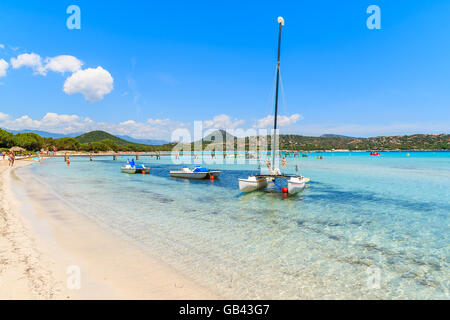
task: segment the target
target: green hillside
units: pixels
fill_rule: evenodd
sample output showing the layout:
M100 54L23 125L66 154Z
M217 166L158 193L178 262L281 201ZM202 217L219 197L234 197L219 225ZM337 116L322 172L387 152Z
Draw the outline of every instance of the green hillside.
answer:
M101 130L97 130L86 133L74 138L74 140L81 144L80 150L82 150L84 145L84 149L89 149L89 147L97 146L97 149L100 150L129 151L136 151L143 152L160 150L167 151L171 150L174 144L154 145L149 145L141 144L130 142Z
M86 143L100 142L100 141L108 139L120 146L130 145L134 145L135 143L130 142L115 136L104 131L96 130L98 131L93 131L86 133L83 134L75 138L78 142L85 144Z
M289 135L283 134L279 136L279 150L297 150L302 151L343 149L350 150L450 150L450 135L446 134L418 134L407 136L384 136L365 138L358 138L336 135L329 135L317 137L297 135ZM248 149L249 138L236 138L222 130L213 133L203 139L203 146L211 144L217 144L221 139L211 139L211 136L223 135L223 144L225 147L225 137L230 137L236 147L238 143L246 145ZM271 137L267 136L267 146L270 151L270 145Z
M417 134L406 136L385 136L366 138L355 138L334 136L330 137L312 137L296 135L280 135L280 149L301 150L327 150L338 149L361 150L450 150L450 135L446 134Z

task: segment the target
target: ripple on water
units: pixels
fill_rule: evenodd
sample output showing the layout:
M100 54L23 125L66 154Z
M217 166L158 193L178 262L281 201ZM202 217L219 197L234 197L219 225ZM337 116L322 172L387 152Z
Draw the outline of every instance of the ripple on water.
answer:
M283 199L278 191L284 183L277 183L272 191L243 194L238 191L237 178L251 175L255 168L243 164L238 168L228 165L217 165L223 172L221 178L215 181L189 181L170 178L167 171L178 168L167 161L143 160L152 169L150 175L126 175L119 173L120 162L74 160L69 171L63 162L50 161L28 168L50 187L84 213L111 230L129 239L192 278L231 298L448 298L449 260L449 222L450 202L446 190L450 189L449 173L450 155L422 156L404 161L400 154L384 155L381 160L362 155L327 155L322 162L311 158L287 161L298 161L302 173L312 179L308 188L298 195ZM380 289L372 290L367 286L368 270L374 266L380 269Z

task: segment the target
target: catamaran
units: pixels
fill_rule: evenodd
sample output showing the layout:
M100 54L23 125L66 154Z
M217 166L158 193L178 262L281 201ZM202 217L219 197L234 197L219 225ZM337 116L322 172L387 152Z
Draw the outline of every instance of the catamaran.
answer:
M298 175L290 175L282 173L279 168L275 168L275 162L276 154L275 145L277 125L278 101L278 95L280 71L280 58L281 36L282 25L284 27L284 20L282 17L278 17L279 30L278 45L277 73L276 78L275 110L274 119L274 137L272 147L272 164L270 164L270 160L268 160L267 166L269 170L269 174L261 174L253 176L250 176L246 179L238 179L240 190L244 192L250 192L267 187L268 183L273 181L276 179L288 179L288 187L287 189L288 193L295 193L304 189L306 184L311 179Z

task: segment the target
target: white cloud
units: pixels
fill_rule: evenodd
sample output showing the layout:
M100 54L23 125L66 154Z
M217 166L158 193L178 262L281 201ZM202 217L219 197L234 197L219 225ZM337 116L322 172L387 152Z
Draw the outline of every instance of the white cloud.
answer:
M174 121L170 119L148 119L141 122L133 120L129 120L118 123L112 123L98 122L94 121L89 118L73 114L72 115L52 113L48 113L39 120L33 119L27 115L22 116L14 119L7 114L0 112L0 127L15 130L30 129L61 133L87 132L94 130L103 130L116 135L127 135L135 138L168 140L175 129L183 128L192 129L191 124ZM341 134L345 135L362 137L384 135L397 135L421 133L449 133L450 123L397 123L373 125L359 125L353 124L343 125L309 124L295 127L289 134L315 135L314 136L328 133ZM230 133L235 134L241 137L237 132L230 130ZM249 134L242 130L244 136ZM213 131L211 128L204 131Z
M277 126L280 127L285 126L289 126L293 124L302 119L303 119L303 116L299 114L294 114L290 116L284 116L278 115L277 120ZM275 117L272 115L267 116L267 117L257 120L257 123L253 126L256 128L265 128L273 126L274 120Z
M104 96L112 91L114 79L108 71L99 66L95 69L93 68L81 69L83 62L71 55L61 55L54 57L47 57L43 66L43 60L38 54L32 53L19 54L16 58L11 58L11 64L14 69L25 67L33 68L34 74L47 75L48 71L63 73L68 72L73 74L65 80L63 91L69 95L76 93L81 93L88 102L96 102L102 100ZM8 64L5 60L0 60L0 77L5 76Z
M3 49L5 48L4 44L0 44L0 48Z
M2 77L6 76L6 70L7 70L9 66L8 61L7 63L4 59L0 59L0 77Z
M38 55L34 53L25 53L27 54L22 54L20 55L16 58L11 58L11 64L14 69L17 69L23 67L28 67L32 68L35 74L46 75L46 71L44 67L42 65L42 58Z
M159 139L166 140L170 139L172 131L186 126L184 123L173 121L169 119L148 119L142 122L131 120L124 121L119 123L114 123L96 122L87 117L83 117L73 114L72 115L52 113L48 113L40 120L33 119L26 115L13 119L9 115L0 112L0 127L15 130L21 130L25 129L38 130L65 134L77 132L86 132L94 130L103 130L116 135L127 135L134 138L151 139Z
M43 60L38 54L32 53L25 53L11 59L11 64L14 69L17 69L23 67L29 67L33 69L34 73L42 75L46 75L48 70L61 73L68 72L75 72L79 70L83 64L80 60L73 56L67 55L62 55L51 58L50 56L45 59L45 67L43 64Z
M49 58L49 57L45 59L46 64L45 66L45 70L50 70L56 72L64 73L65 72L75 72L81 69L81 67L83 64L80 60L73 56L67 55L62 55L51 58Z
M9 115L4 113L0 112L0 122L3 122L8 120L9 119Z
M234 129L241 125L246 121L244 120L234 119L234 120L229 116L225 114L215 116L212 120L205 120L203 123L205 129L211 128L218 129Z
M76 72L66 79L63 89L65 93L70 95L76 93L81 93L85 98L88 102L94 102L102 100L104 96L112 91L113 87L113 83L114 79L108 71L104 69L99 65L96 69L90 68L80 70Z

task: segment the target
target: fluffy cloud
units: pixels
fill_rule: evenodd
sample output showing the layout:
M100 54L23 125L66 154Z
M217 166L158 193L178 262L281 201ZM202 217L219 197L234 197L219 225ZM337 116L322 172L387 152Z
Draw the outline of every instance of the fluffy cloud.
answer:
M14 69L17 69L23 67L28 67L32 68L35 74L46 75L46 71L42 64L42 60L40 56L34 53L25 53L27 54L22 54L20 55L16 58L11 58L11 64Z
M234 120L229 116L225 114L215 116L212 120L205 120L203 123L205 129L211 128L218 129L234 129L241 125L245 122L244 120L234 119Z
M96 69L90 68L80 70L76 72L66 79L63 89L65 93L70 95L76 93L81 93L85 98L88 102L95 102L103 99L104 95L105 95L111 92L113 88L113 83L114 79L108 71L104 69L99 65Z
M42 119L38 120L32 119L27 114L13 120L9 115L0 112L0 127L2 127L14 130L29 129L39 130L62 133L82 131L92 122L89 118L82 118L76 115L68 115L52 113L47 113Z
M72 73L77 71L80 70L83 63L75 57L74 56L66 55L62 55L51 58L46 58L45 60L46 64L45 66L45 70L50 70L56 72L64 73L65 72L72 72Z
M73 56L67 55L62 55L51 58L50 56L45 59L45 67L43 64L43 60L38 54L34 53L27 53L19 55L17 58L11 58L11 64L15 70L22 67L28 67L32 68L35 74L46 75L48 70L61 73L68 72L75 72L79 70L83 64L80 60Z
M0 112L0 122L3 122L8 120L9 119L9 115L8 115L4 113Z
M114 79L108 71L99 66L95 69L93 68L81 69L83 62L71 55L61 55L54 57L48 57L43 60L38 54L32 53L25 53L11 59L11 64L14 69L25 67L33 68L34 74L47 75L48 71L63 73L68 72L73 73L65 81L63 91L69 95L76 93L81 93L88 102L96 102L102 100L104 96L112 91ZM5 76L8 64L5 60L0 60L0 77Z
M6 70L7 70L9 66L8 61L7 63L4 59L0 59L0 77L2 77L6 76Z
M173 130L187 126L183 123L173 121L169 119L148 119L142 122L138 122L133 120L129 120L118 123L114 123L96 122L87 117L82 117L74 114L72 115L52 113L48 113L40 120L33 119L26 115L13 119L8 115L0 112L0 127L15 130L21 130L25 129L38 130L65 134L77 132L86 132L94 130L103 130L118 135L127 135L134 138L151 139L159 139L166 140L170 138Z
M3 49L5 48L4 44L0 44L0 48Z
M277 126L280 127L285 126L289 126L293 124L302 119L303 119L303 116L299 114L294 114L290 116L284 116L278 115L277 120ZM273 126L274 120L275 117L272 115L267 116L267 117L257 120L257 123L253 126L256 128L265 128Z

